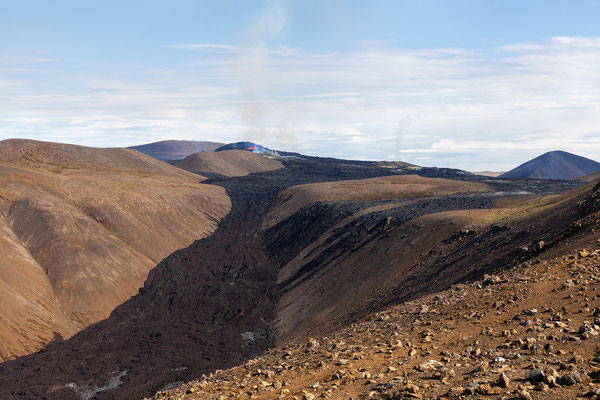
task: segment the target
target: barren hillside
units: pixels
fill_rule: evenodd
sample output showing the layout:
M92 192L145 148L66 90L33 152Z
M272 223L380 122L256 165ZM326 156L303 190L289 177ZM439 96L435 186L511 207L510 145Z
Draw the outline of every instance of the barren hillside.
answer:
M118 305L137 292L142 285L150 269L171 252L211 233L231 206L223 189L199 183L202 178L131 150L119 149L96 149L77 146L21 140L0 141L0 227L2 231L0 267L0 359L8 359L33 352L56 337L67 338L88 325L106 317Z
M600 164L596 161L570 153L562 151L550 151L526 162L511 170L500 175L499 178L512 179L574 179L600 170Z
M215 174L223 176L234 177L247 175L251 173L262 172L275 170L283 167L280 161L255 153L242 150L227 150L227 151L196 153L189 156L182 160L171 163L175 166L194 173L203 174Z

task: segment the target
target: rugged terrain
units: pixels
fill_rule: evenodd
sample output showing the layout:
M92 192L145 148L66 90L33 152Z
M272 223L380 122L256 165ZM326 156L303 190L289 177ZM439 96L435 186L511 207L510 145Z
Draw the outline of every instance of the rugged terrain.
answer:
M324 336L296 341L274 349L240 366L206 375L200 379L159 392L152 399L159 400L247 399L433 399L437 398L528 399L555 399L600 398L600 362L598 340L600 333L600 215L596 212L570 226L570 234L551 244L546 252L543 247L536 257L514 266L509 265L470 283L453 285L448 289L371 314L343 329Z
M280 161L253 152L241 150L229 150L225 151L196 153L189 156L182 160L172 162L172 165L194 173L202 174L208 176L234 177L247 175L251 173L263 172L275 170L283 167Z
M541 195L561 192L582 183L554 182L517 182L489 180L456 170L290 156L280 159L285 168L236 178L215 178L205 182L223 187L231 199L231 211L220 223L214 234L170 255L152 270L139 293L115 309L108 318L88 327L67 341L57 340L38 353L0 364L0 397L26 399L72 399L79 398L120 399L142 398L174 382L191 380L216 369L232 367L277 346L315 334L333 332L376 311L438 291L512 263L535 256L538 249L531 244L540 240L549 242L582 216L575 205L589 196L588 189L548 198ZM360 199L309 203L267 230L264 221L278 202L278 194L288 187L310 183L390 177L418 174L422 177L392 178L407 189L396 191L394 197L376 195L382 193L378 184L371 185L373 193L363 192ZM429 187L424 198L416 191L407 198L415 181ZM448 182L438 177L458 179L459 192L445 192ZM506 196L521 195L527 190L526 198L503 200ZM548 221L547 210L555 217Z
M198 183L205 178L181 170L132 150L118 149L96 149L77 146L22 140L0 141L0 229L3 233L0 242L0 360L6 360L38 350L50 341L68 337L91 324L107 317L113 309L139 290L151 268L167 255L212 232L231 206L223 188Z
M178 160L183 159L192 154L199 152L211 152L224 145L223 143L206 141L169 140L166 140L157 142L134 146L129 147L129 149L133 149L149 156L163 161Z
M570 153L562 151L550 151L520 165L512 170L499 175L499 178L512 179L551 179L562 180L574 179L600 170L600 163L593 160Z

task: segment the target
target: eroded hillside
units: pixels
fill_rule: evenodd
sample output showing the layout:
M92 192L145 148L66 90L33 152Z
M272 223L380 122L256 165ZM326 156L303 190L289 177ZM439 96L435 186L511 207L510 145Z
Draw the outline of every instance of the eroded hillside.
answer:
M210 234L229 210L230 201L222 188L199 183L202 178L130 150L118 149L96 149L60 144L20 140L0 141L0 227L2 231L0 267L0 314L0 359L5 360L37 350L57 337L67 338L88 325L107 317L115 307L137 292L143 284L149 270L174 250L188 246L192 241Z

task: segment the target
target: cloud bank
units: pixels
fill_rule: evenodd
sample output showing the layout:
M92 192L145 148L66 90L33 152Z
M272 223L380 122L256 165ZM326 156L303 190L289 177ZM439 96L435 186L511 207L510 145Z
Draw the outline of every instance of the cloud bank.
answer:
M226 141L246 139L258 141L265 146L315 155L362 159L403 160L423 165L451 166L471 170L506 170L545 151L563 149L600 161L600 37L556 37L536 43L510 43L476 52L458 48L407 50L386 42L361 42L351 52L319 53L277 45L277 38L286 27L286 13L273 7L248 28L246 43L177 43L156 48L166 57L177 60L161 70L143 64L132 71L123 66L104 66L102 71L65 74L47 66L61 61L56 59L12 58L0 65L0 138L21 137L103 146L125 146L169 138Z

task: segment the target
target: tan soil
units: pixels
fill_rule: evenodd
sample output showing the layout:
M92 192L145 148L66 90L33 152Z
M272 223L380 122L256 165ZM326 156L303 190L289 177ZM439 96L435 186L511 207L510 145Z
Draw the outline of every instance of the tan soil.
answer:
M283 166L279 161L262 155L242 150L228 150L226 151L196 153L189 156L182 160L174 161L173 165L188 171L200 174L205 173L217 174L230 177L243 176L252 173L270 171L282 168Z

